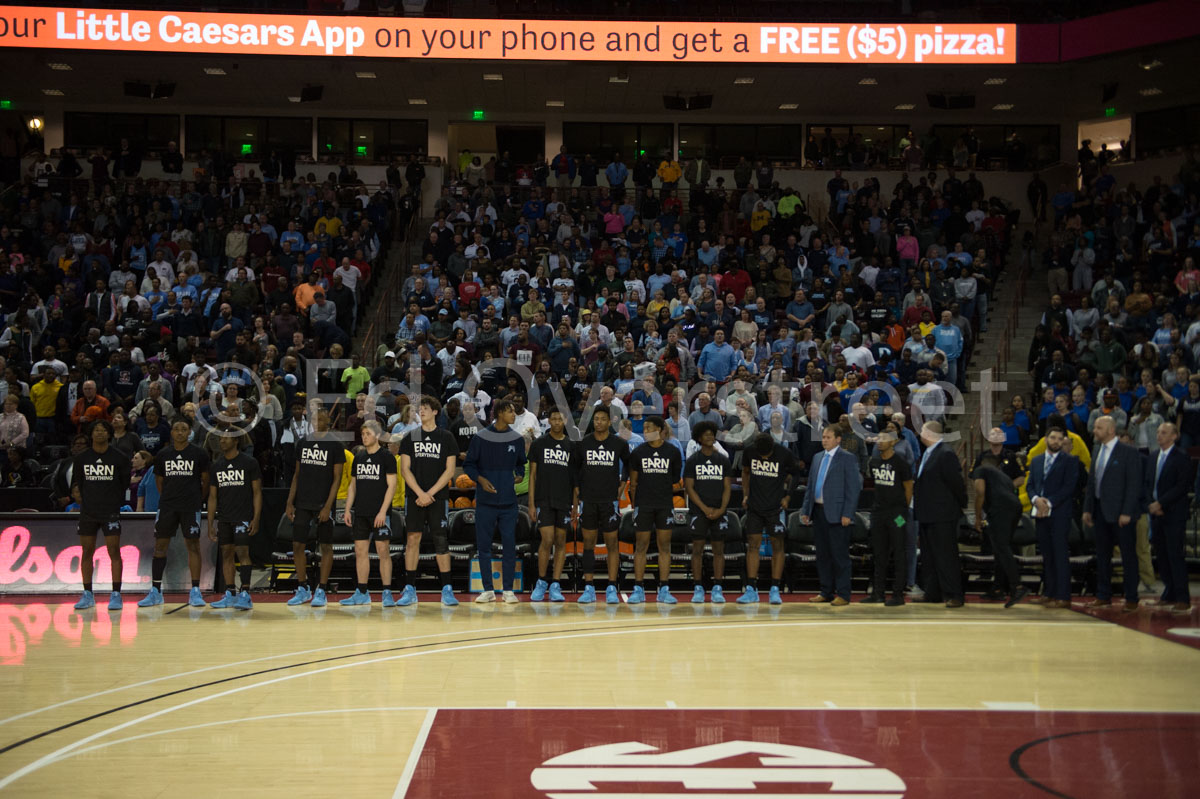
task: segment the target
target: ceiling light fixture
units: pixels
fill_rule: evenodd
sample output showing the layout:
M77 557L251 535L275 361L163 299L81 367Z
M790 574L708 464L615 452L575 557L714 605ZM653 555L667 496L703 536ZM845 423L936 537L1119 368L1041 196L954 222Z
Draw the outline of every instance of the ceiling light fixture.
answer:
M903 111L911 110L915 109L915 104L899 104L894 106L894 110Z
M562 100L546 100L546 107L564 107L566 102Z
M1160 95L1164 92L1162 90L1156 87L1152 87L1139 90L1139 94L1147 97Z
M427 100L423 98L409 98L407 102L411 105L427 105Z
M1007 78L1003 77L992 77L994 78L989 78L984 81L984 85L994 86L995 85L1001 85L1006 84Z
M778 106L778 110L798 110L798 104L794 103L783 103Z
M289 102L296 103L301 103L301 96L288 96L287 98Z
M1004 111L1011 110L1014 106L1010 103L1003 103L1001 104L997 104L992 107L992 110L997 111Z
M212 76L223 76L227 74L223 68L217 67L205 67L203 70L205 74Z
M754 84L756 78L750 77L738 77L740 78L735 78L734 83L736 85L749 85Z
M858 83L860 85L877 85L877 79L868 77L866 77L859 80Z
M360 71L355 73L356 78L363 79L373 79L377 78L376 72L364 71Z
M503 75L499 73L483 73L483 80L488 81L503 81Z
M50 69L58 71L71 71L73 68L68 64L60 62L52 62L47 64Z
M1139 62L1139 67L1146 71L1149 71L1157 68L1163 66L1163 62L1156 58L1145 60Z
M65 93L59 89L43 89L42 91L44 95L51 96L64 96Z
M628 76L615 75L609 77L608 82L615 84L628 84L629 80Z

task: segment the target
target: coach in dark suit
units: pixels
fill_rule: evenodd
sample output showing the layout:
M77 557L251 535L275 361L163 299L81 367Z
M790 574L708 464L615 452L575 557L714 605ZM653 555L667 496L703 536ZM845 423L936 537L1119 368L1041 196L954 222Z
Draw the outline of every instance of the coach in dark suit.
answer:
M1124 611L1132 611L1138 608L1138 561L1136 545L1136 521L1142 510L1139 502L1143 488L1142 457L1136 449L1118 441L1115 421L1109 416L1101 416L1095 423L1093 432L1096 443L1092 458L1093 467L1088 479L1084 501L1083 524L1093 528L1096 548L1097 570L1096 598L1088 607L1104 607L1112 604L1112 552L1114 544L1120 547L1123 567Z
M805 524L813 523L820 593L809 601L830 604L841 607L849 603L851 584L851 562L849 552L852 527L862 485L862 479L856 456L841 448L842 432L839 426L828 426L822 432L823 451L816 455L809 471L810 480L801 509L801 521Z
M962 607L963 591L957 539L957 528L968 499L962 465L957 456L943 440L943 428L939 422L927 422L922 427L920 437L926 448L918 464L913 501L914 515L917 519L923 566L922 582L927 602L945 601L946 607Z
M1177 446L1178 432L1174 423L1163 423L1158 428L1157 439L1160 449L1151 455L1146 465L1146 485L1145 494L1149 499L1149 510L1151 541L1155 560L1164 585L1161 601L1175 612L1191 612L1185 551L1185 531L1188 514L1188 491L1191 464L1187 454Z
M1046 435L1046 451L1031 461L1027 481L1027 491L1032 506L1039 549L1043 560L1043 590L1041 604L1048 608L1070 608L1070 568L1068 542L1074 511L1074 496L1079 477L1079 461L1063 449L1067 439L1066 431L1059 427L1050 427Z

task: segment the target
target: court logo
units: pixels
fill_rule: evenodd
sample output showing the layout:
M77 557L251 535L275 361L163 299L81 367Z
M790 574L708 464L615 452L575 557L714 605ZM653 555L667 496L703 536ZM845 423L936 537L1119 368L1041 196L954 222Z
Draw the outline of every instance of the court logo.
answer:
M599 795L594 792L602 790L605 799L630 799L649 796L714 796L713 791L724 791L720 796L791 795L803 786L804 796L868 796L877 799L902 799L906 786L902 779L891 771L855 757L818 749L784 744L739 740L663 753L655 747L632 741L583 748L551 758L532 771L531 784L551 799L572 799ZM757 765L746 766L752 759L746 756L757 756ZM716 765L732 759L736 764ZM614 790L603 790L601 785L610 785Z

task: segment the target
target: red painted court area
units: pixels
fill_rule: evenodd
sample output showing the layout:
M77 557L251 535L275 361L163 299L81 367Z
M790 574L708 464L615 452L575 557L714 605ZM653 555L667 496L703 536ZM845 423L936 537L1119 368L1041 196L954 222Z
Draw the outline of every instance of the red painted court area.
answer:
M1178 799L1195 796L1200 779L1200 715L1007 711L519 710L441 710L434 720L406 795L412 799L473 796L615 799L693 797L920 797L927 799L1058 797L1073 799L1133 798Z

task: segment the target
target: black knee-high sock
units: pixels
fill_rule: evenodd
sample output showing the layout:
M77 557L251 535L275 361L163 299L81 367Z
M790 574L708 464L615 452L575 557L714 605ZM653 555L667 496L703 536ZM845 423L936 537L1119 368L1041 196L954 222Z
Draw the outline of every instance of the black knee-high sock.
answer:
M754 577L747 577L746 582L746 588L752 588L757 589L757 579Z
M594 550L589 550L584 552L582 559L583 572L586 574L590 574L594 572L595 564L595 557Z
M253 567L252 564L240 564L238 568L239 575L241 582L241 588L245 591L249 592Z
M451 574L449 570L443 571L439 570L439 576L442 587L451 586Z
M398 558L393 558L393 583L398 586L402 587L407 584L409 572L406 567L404 555L402 555Z
M166 555L162 556L154 556L152 560L152 586L157 589L161 590L163 576L165 571L166 559Z

